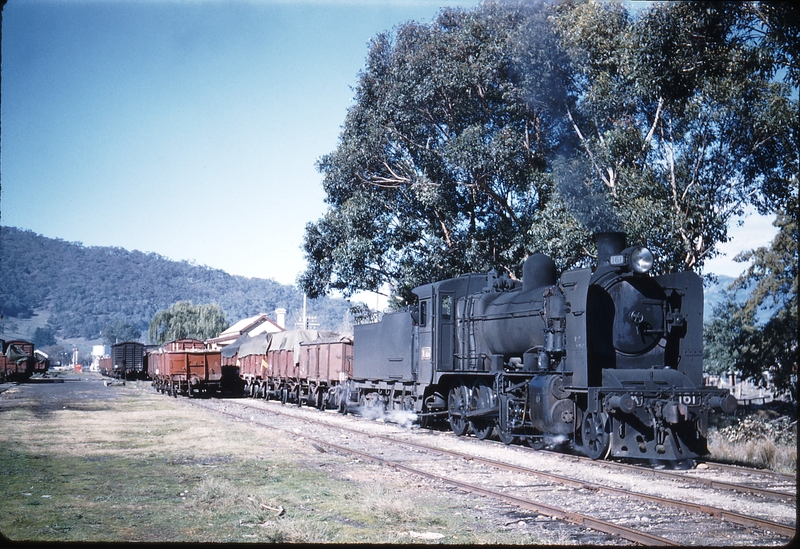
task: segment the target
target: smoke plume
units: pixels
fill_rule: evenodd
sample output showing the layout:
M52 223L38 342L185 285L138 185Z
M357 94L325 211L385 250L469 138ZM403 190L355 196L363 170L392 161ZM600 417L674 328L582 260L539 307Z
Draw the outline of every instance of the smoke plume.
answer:
M553 175L558 193L562 196L571 214L592 233L605 232L615 232L621 230L619 221L602 185L596 183L596 176L588 162L582 159L570 159L560 158L553 163Z

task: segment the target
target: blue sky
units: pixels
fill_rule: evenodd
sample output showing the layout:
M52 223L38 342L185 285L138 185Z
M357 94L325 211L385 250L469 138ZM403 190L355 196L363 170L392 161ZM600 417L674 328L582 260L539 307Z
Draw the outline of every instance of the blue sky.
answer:
M300 247L305 223L319 219L325 209L321 178L314 166L318 158L334 149L371 38L407 20L432 21L442 5L474 7L478 1L419 0L366 2L323 1L295 2L64 1L10 0L3 12L2 57L2 223L85 245L114 246L158 253L172 259L193 261L236 274L293 283L305 264Z
M3 10L2 47L2 168L1 223L89 246L118 246L219 268L233 274L274 279L291 285L305 266L301 246L305 224L318 219L325 210L322 176L313 167L319 157L333 150L372 37L408 20L431 21L442 6L475 7L479 0L282 1L50 0L10 0ZM737 250L766 244L775 233L770 221L750 216L744 229L733 229L728 256L712 262L707 271L736 276L743 267L730 261Z

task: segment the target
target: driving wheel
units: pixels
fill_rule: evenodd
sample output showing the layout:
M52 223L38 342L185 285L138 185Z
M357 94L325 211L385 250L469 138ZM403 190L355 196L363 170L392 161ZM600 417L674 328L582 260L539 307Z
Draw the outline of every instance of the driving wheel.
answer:
M461 436L466 434L469 427L469 423L466 418L467 405L469 401L467 387L463 385L459 385L452 388L449 394L448 401L448 408L449 422L452 430L456 435Z
M605 458L609 454L611 433L609 417L603 412L587 412L584 417L581 430L583 449L587 456L594 460Z
M475 410L487 410L491 408L493 399L492 389L488 386L478 381L472 391L472 408ZM492 434L495 424L495 419L488 417L473 418L470 422L473 432L478 439L484 440Z

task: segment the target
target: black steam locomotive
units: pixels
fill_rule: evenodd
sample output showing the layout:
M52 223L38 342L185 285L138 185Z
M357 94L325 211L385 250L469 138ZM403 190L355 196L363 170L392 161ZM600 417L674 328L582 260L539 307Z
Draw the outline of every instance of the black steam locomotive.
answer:
M481 440L494 434L506 444L519 438L533 447L566 443L596 460L611 456L681 460L705 454L708 413L715 410L733 413L737 400L725 391L703 386L702 368L703 289L701 279L690 271L652 277L653 254L644 247L627 247L622 232L597 235L598 263L594 272L588 268L565 271L559 278L552 258L538 253L525 260L522 282L495 273L469 274L415 288L419 303L405 311L385 314L381 322L356 326L352 379L340 385L340 410L357 407L416 412L423 425L441 418L458 436L471 432Z

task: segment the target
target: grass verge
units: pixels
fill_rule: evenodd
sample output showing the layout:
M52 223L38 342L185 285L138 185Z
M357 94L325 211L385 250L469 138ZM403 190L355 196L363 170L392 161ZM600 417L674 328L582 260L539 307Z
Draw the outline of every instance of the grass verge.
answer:
M709 431L709 457L713 460L758 468L762 468L786 474L797 474L797 419L789 416L782 416L763 410L748 413L738 417L730 418L724 423Z
M37 397L35 388L21 386L0 400L0 531L11 540L61 541L374 543L543 544L554 540L531 529L519 530L517 518L510 527L489 501L452 490L433 489L429 484L376 464L364 463L346 456L317 452L300 437L285 437L244 422L237 422L202 411L153 392L144 383L104 388L98 381L71 405L47 407L45 397ZM92 391L113 392L114 398L92 399Z

